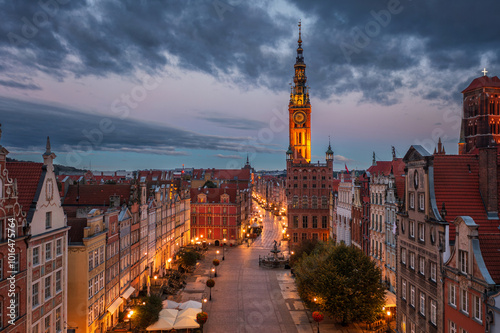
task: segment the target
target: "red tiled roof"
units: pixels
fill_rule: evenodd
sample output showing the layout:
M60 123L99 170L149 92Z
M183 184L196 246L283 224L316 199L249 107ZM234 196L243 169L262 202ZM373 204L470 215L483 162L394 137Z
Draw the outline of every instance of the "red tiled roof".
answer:
M405 164L402 158L397 158L390 161L377 161L375 166L370 166L367 170L372 176L377 175L383 175L387 176L392 172L395 178L396 191L397 197L401 199L404 195L405 191Z
M472 81L466 89L461 92L463 93L480 88L485 87L491 87L500 88L500 80L497 76L493 77L484 76L476 78Z
M116 195L120 196L120 205L127 204L129 200L131 191L131 185L127 184L106 184L102 185L70 185L67 193L64 199L63 206L73 205L86 206L109 206L110 200L110 196ZM77 200L78 195L79 199Z
M230 203L236 203L237 189L233 189L229 188L228 189L218 188L205 188L199 189L195 188L191 188L191 203L197 203L198 194L203 193L207 195L207 203L220 203L220 196L225 193L229 195L229 199Z
M193 179L203 179L203 172L211 174L211 179L218 180L233 180L246 181L250 180L251 176L250 169L193 169ZM237 177L237 179L234 178Z
M492 234L480 234L479 241L482 255L490 275L497 285L500 283L500 232Z
M494 233L497 228L497 222L487 220L486 212L482 201L479 189L479 165L477 155L463 154L465 155L434 155L434 187L437 209L441 210L443 201L447 212L446 219L450 224L450 241L454 241L455 237L455 228L452 222L457 216L471 216L479 226L478 230L480 234L485 233Z
M36 200L35 196L37 191L42 173L43 163L25 162L7 162L6 167L9 172L9 177L13 179L17 179L18 201L22 206L22 210L27 213L29 210L32 203Z
M335 191L338 192L338 188L340 183L340 179L333 179L332 182L332 189L335 193Z

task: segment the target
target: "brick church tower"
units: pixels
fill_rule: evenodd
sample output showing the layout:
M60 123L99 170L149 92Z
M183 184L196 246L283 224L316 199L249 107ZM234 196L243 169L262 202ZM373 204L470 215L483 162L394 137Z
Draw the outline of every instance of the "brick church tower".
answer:
M330 144L325 154L326 163L311 163L311 108L308 89L306 85L305 65L303 54L301 34L301 25L299 22L299 35L296 62L294 66L295 73L294 82L290 96L289 107L289 148L286 153L287 167L287 183L286 188L288 211L288 233L290 237L290 244L292 248L305 239L328 241L330 221L329 207L330 194L332 190L333 164L334 154Z
M474 79L466 89L462 91L463 97L463 114L459 145L459 154L471 153L477 148L493 147L500 146L500 80L497 76L491 77L486 76L487 71L483 70L484 76Z

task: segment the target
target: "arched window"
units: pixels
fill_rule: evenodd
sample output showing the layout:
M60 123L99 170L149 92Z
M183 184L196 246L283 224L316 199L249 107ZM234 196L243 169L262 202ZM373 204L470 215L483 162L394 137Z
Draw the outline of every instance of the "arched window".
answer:
M321 208L323 209L327 209L328 207L328 200L326 196L322 196L321 201Z
M298 202L299 200L297 195L296 194L293 198L292 203L292 207L294 208L298 208Z
M317 196L312 196L312 202L311 204L313 209L317 209L318 207L318 200Z
M302 199L302 207L303 209L307 209L308 207L308 196L306 195L304 195Z

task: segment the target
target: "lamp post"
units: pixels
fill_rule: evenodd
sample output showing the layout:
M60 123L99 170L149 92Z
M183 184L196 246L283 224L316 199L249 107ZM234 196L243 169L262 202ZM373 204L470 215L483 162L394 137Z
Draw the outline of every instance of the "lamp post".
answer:
M127 316L129 323L129 330L131 330L131 318L134 312L135 311L131 310L130 311L127 315Z
M215 259L217 259L218 255L220 252L219 250L216 250L216 254Z
M222 260L225 260L225 250L226 242L226 238L224 238L223 241L224 241L223 246L223 255Z

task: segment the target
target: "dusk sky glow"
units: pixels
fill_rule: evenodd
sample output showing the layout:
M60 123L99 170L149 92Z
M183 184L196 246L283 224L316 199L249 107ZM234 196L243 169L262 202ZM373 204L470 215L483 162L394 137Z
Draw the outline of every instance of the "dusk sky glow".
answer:
M71 1L67 0L27 1L0 1L0 120L3 132L0 143L10 151L9 157L40 162L47 135L51 137L52 149L57 155L56 163L99 170L194 167L234 168L243 166L248 152L254 169L284 169L288 137L288 104L298 37L297 21L301 19L304 54L312 108L312 161L324 161L329 135L335 155L334 169L363 169L371 165L372 150L381 161L391 159L391 146L395 146L399 158L403 156L411 144L421 144L431 152L441 136L447 152L456 154L461 113L461 91L486 68L490 77L499 75L500 50L498 17L500 2L489 0L474 3L462 0L452 2L403 0L375 1L284 0L247 2L238 0L182 1Z

